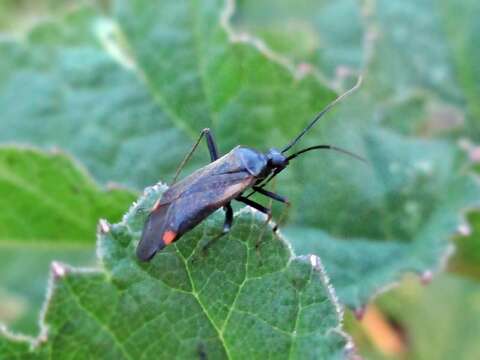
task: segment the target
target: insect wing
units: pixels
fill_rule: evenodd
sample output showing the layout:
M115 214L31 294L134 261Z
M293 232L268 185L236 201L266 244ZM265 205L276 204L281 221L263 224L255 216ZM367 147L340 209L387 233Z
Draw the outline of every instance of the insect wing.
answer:
M221 178L229 177L229 174L238 174L232 176L237 177L249 176L245 172L244 166L238 157L235 152L236 148L216 161L215 161L202 168L199 169L185 178L174 184L164 193L161 200L161 204L166 204L174 202L185 195L185 193L198 192L202 188L206 188L214 186L212 183L221 181Z
M174 229L169 229L168 225L170 222L170 217L172 204L164 204L154 209L149 215L144 225L141 238L136 251L138 258L143 261L148 261L155 255L157 251L161 250L175 240L177 233Z
M172 227L176 229L181 235L195 227L204 219L215 211L228 203L252 184L255 178L246 172L237 172L237 173L217 175L206 178L204 181L193 186L172 204L171 215L170 215Z
M170 187L162 196L146 220L140 241L137 247L137 257L143 261L149 261L156 253L180 238L185 233L197 225L205 218L216 210L223 206L253 184L256 179L244 167L233 151L203 168L198 170L186 178Z

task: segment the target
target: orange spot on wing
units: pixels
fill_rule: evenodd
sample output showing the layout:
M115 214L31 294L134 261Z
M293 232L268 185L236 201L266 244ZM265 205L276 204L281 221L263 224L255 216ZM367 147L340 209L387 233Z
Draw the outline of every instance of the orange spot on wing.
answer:
M177 233L173 232L175 231L168 230L163 234L163 238L162 239L165 245L167 245L171 244L174 240L177 234Z

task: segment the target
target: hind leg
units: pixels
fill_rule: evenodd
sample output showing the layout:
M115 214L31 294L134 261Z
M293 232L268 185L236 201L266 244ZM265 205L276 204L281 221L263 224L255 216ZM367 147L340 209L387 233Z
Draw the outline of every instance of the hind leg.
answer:
M202 138L205 136L210 156L212 162L219 158L217 146L212 133L209 128L204 128L201 133L199 137L188 153L182 161L179 166L173 179L172 184L175 183L181 171L188 162L197 148Z

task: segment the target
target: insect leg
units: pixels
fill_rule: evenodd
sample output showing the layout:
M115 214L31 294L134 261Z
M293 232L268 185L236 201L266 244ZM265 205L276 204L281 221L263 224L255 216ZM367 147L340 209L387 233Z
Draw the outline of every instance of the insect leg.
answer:
M254 186L251 188L257 192L270 198L276 200L285 204L290 205L290 203L286 197L280 195L270 191L266 190L261 187Z
M291 204L286 197L280 195L270 191L264 189L260 187L253 186L253 190L268 197L277 201L281 202L286 205L286 206L276 225L274 226L273 230L275 233L278 229L278 226L283 223L284 220L288 213Z
M279 226L282 225L287 217L288 213L290 209L290 205L292 205L288 202L286 202L285 205L284 209L278 220L273 228L274 233L275 232L277 231Z
M265 207L247 198L242 196L237 196L236 200L245 204L267 215L267 218L258 238L256 242L256 248L258 249L262 241L267 225L270 221L272 216L271 211L271 209Z
M201 140L205 135L210 156L212 162L218 159L219 155L218 154L218 150L212 133L209 128L204 128L201 132L199 137L185 157L180 164L175 174L172 184L175 183L181 171L186 164L190 159L198 146Z
M266 179L264 180L259 184L254 187L259 188L264 188L269 182L273 180L275 176L277 176L280 172L284 170L285 168L284 169L276 170ZM244 197L250 198L256 191L252 189L253 190L248 194Z
M272 217L272 213L270 208L265 207L245 197L241 196L240 196L236 198L236 200L245 204L267 215L267 218L265 222L266 226L270 221ZM263 231L262 230L262 236L261 234L260 239L263 235Z
M229 232L233 223L233 210L230 203L228 203L228 204L224 206L225 214L225 220L223 230L223 234L225 234Z
M242 196L238 196L236 199L236 200L245 204L267 215L270 220L271 214L271 209L265 207L247 198Z
M210 156L212 162L218 159L219 158L218 151L215 139L214 140L213 134L209 128L206 128L202 130L202 134L206 134L205 135Z
M202 251L206 252L208 249L215 241L223 236L229 232L233 223L233 210L229 201L223 208L225 211L225 220L222 232L210 240L203 246Z

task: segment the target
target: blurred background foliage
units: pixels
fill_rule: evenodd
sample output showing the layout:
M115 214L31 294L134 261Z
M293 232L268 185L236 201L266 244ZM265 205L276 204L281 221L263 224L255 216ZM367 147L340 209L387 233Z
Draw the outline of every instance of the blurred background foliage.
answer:
M353 335L360 354L373 359L475 359L480 351L475 335L480 329L480 214L474 211L480 197L475 175L480 161L480 72L479 57L480 5L479 1L427 0L293 0L236 1L229 34L213 9L224 6L223 1L191 2L190 16L168 12L168 5L154 5L139 1L28 1L0 0L0 192L4 205L0 214L0 320L15 330L34 335L38 332L37 317L45 292L49 262L54 259L81 266L94 265L95 226L99 218L117 221L142 188L159 180L169 182L177 165L203 126L213 127L222 153L239 143L264 149L285 144L321 108L363 75L363 85L303 141L302 146L325 142L340 145L367 157L368 167L336 154L312 154L295 164L274 184L278 192L288 195L294 205L284 230L298 253L317 253L323 260L341 301L349 307L345 329ZM202 150L185 172L206 163L206 154ZM368 301L397 281L399 287ZM445 265L453 243L457 251Z

